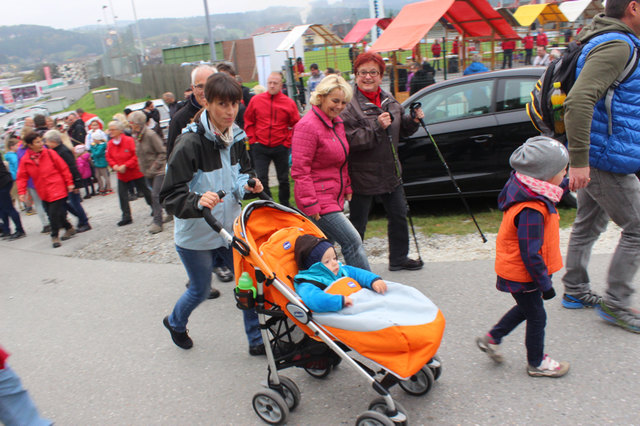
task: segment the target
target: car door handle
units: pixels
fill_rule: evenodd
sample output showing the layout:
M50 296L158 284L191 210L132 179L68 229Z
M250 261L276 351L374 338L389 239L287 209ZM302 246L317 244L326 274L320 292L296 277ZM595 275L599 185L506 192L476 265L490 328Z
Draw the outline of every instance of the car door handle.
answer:
M471 136L470 139L474 141L476 143L485 143L490 140L489 139L493 138L493 134L485 134L481 135Z

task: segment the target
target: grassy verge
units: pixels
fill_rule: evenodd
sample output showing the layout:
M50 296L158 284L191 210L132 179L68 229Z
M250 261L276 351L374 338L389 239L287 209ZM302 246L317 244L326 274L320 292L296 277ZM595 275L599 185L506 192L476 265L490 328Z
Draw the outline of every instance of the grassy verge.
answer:
M436 200L424 202L414 202L410 204L411 214L415 230L425 235L439 234L448 235L460 235L473 234L478 232L472 219L459 198ZM502 219L502 213L497 207L495 198L468 199L469 206L483 233L497 233ZM377 237L384 238L387 234L387 222L383 207L377 204L373 209L367 226L366 237ZM575 219L575 209L569 208L559 208L561 229L571 227ZM271 186L270 190L277 202L278 186ZM291 182L292 193L289 201L291 205L295 206L293 194L294 183Z
M105 108L97 109L95 105L94 98L92 92L90 91L73 104L67 109L64 111L74 111L79 108L81 108L87 112L96 114L106 124L112 120L114 114L123 112L125 107L130 104L146 101L146 100L151 98L135 99L130 99L121 96L119 104ZM109 86L102 86L91 90L99 90L107 88Z

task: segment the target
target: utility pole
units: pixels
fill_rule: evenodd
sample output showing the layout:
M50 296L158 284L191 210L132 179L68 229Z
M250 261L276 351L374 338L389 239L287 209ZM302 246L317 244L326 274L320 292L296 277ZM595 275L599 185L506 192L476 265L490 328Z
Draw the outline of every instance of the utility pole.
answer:
M208 4L207 0L203 0L205 11L206 20L207 26L208 37L210 49L210 53L211 59L212 62L217 61L215 46L215 43L213 38L209 15Z
M144 45L142 39L138 21L137 16L135 5L135 1L131 0L136 30L137 35L138 47L140 55L140 65L144 64L145 58Z

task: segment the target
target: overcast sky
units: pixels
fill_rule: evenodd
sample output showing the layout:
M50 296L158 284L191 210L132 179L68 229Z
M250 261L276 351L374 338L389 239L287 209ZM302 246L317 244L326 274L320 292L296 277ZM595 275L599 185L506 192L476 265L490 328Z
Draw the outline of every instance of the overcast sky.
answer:
M31 24L49 26L56 28L67 29L75 28L81 26L98 24L97 19L104 20L103 5L108 7L105 9L109 25L113 23L112 10L118 20L134 20L133 2L138 19L163 18L197 16L204 16L204 0L23 0L1 0L0 26L26 24ZM300 7L305 4L307 0L208 0L209 14L239 12L264 9L269 6L283 5Z

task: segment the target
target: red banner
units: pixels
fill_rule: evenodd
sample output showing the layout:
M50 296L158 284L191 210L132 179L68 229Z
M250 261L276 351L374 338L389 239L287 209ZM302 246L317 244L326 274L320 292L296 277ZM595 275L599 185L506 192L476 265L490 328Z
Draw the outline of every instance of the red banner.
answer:
M51 85L52 83L51 73L50 68L49 66L45 66L43 69L45 77L46 80L48 85Z
M2 92L3 100L5 104L9 104L14 102L14 99L11 92L10 87L6 86L2 88Z

